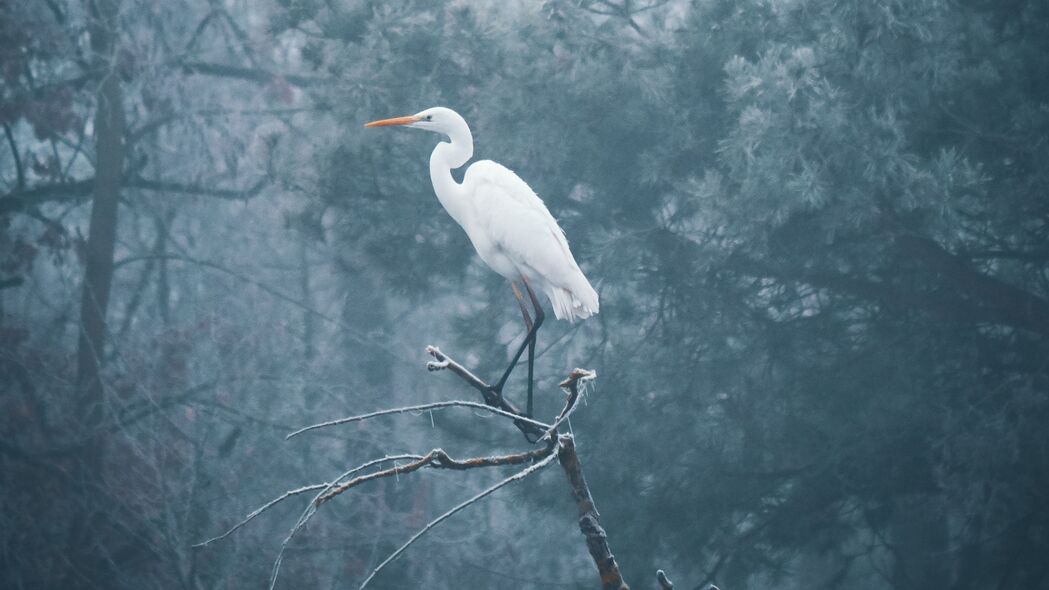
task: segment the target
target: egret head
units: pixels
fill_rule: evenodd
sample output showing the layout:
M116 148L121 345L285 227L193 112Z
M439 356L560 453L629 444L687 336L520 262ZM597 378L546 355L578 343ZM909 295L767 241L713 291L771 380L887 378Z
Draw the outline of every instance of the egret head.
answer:
M466 122L459 114L452 110L444 107L433 107L420 112L414 115L379 120L367 123L365 127L402 126L430 131L450 136L468 128Z

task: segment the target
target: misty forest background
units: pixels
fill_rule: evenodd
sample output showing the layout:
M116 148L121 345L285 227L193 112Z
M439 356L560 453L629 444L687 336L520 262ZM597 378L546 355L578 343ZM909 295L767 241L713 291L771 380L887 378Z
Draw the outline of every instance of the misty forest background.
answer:
M1049 3L1039 0L562 0L506 2L331 0L1 0L0 15L0 586L6 588L258 588L267 585L275 553L304 504L291 500L207 549L192 548L287 489L323 481L368 458L441 446L457 456L527 448L506 421L462 410L391 418L284 441L285 434L307 424L396 405L472 397L459 380L425 371L425 345L437 344L489 379L497 374L523 330L506 282L486 268L433 196L425 162L438 137L413 131L363 130L363 122L443 104L461 111L475 132L477 157L501 161L530 182L565 228L578 260L602 296L601 314L582 323L549 322L539 334L537 411L546 420L564 403L557 384L573 366L597 370L597 384L571 423L613 551L634 588L655 587L654 570L664 567L680 588L765 589L1049 589ZM435 530L374 581L377 588L595 588L598 584L561 471L553 468L478 503ZM353 490L327 505L287 550L278 588L352 587L427 520L509 473L425 471ZM517 372L507 395L520 401L524 371Z

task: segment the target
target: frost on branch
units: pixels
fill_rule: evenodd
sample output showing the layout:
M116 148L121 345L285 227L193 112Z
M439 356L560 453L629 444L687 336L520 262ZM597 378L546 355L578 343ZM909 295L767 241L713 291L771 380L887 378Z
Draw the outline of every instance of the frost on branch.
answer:
M572 434L560 434L557 429L578 409L583 386L597 377L593 371L574 369L560 385L567 394L563 408L549 424L527 416L498 391L432 345L426 352L434 358L426 365L429 371L449 370L479 393L484 403L454 400L386 409L311 425L292 432L288 439L320 429L360 422L381 416L456 408L480 409L509 420L534 447L517 453L485 455L456 459L438 447L423 454L400 454L372 459L343 472L328 482L299 487L285 492L252 512L224 533L197 545L201 547L226 538L274 506L293 497L313 493L311 498L283 541L271 572L270 589L276 584L286 548L295 536L300 533L321 507L354 488L376 480L410 474L424 468L460 471L506 466L520 466L516 472L461 502L424 525L379 564L360 585L361 590L417 541L439 524L504 487L529 476L557 460L565 473L579 516L578 525L599 574L603 590L628 590L609 546L607 535L600 523L600 517L584 477ZM673 588L672 584L659 571L659 581L663 588Z

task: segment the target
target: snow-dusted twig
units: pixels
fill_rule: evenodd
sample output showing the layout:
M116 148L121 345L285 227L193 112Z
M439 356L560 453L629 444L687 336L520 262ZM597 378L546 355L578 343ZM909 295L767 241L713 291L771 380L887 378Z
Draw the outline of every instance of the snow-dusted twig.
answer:
M321 493L313 503L318 506L351 488L376 479L410 473L427 466L438 468L457 470L464 470L483 467L523 464L543 457L551 451L552 444L542 449L537 449L515 454L477 457L461 460L457 460L451 457L442 449L435 449L411 462L401 465L354 478Z
M217 536L193 545L194 548L204 547L216 541L224 539L247 524L252 520L270 508L288 498L311 491L329 487L331 483L323 483L319 484L315 484L288 491L248 514L244 519L236 524L225 532Z
M543 450L549 454L542 460L504 479L456 506L439 516L417 532L407 541L378 565L359 587L359 590L363 590L382 569L402 554L406 549L438 524L442 522L461 510L489 495L512 482L520 480L550 464L557 456L552 446Z
M569 418L571 414L579 406L578 402L580 395L579 386L596 378L595 372L577 368L570 373L569 377L558 385L563 388L568 392L568 396L565 406L553 424L549 427L544 435L539 439L540 441L555 436L558 426Z
M516 420L522 421L544 429L549 429L551 426L539 421L521 416L484 403L459 400L452 400L418 405L387 409L360 415L348 417L308 426L295 431L287 435L286 440L303 433L317 429L365 420L387 415L456 407L466 407L483 410Z
M459 460L454 459L441 449L435 449L424 455L402 455L374 460L343 474L317 494L306 508L283 542L274 563L270 584L270 590L274 588L286 548L293 538L311 519L321 505L349 489L369 481L413 472L425 466L456 470L465 470L474 468L521 464L545 457L556 455L553 445L517 454L481 457ZM412 459L412 462L357 477L336 486L341 481L367 467L381 462L399 459Z
M282 543L277 557L274 564L269 587L270 590L274 588L286 548L297 532L305 526L315 513L323 495L344 479L367 468L386 462L413 459L421 459L423 456L412 454L399 454L370 460L345 472L331 482L325 485L321 492L316 495L307 506L298 520Z
M434 346L428 346L426 352L435 359L427 364L427 368L432 371L441 370L448 370L455 374L480 393L486 404L517 416L515 424L529 442L535 442L545 433L546 427L540 427L529 422L527 416L522 411L507 400L499 391L476 376L467 369Z
M460 364L443 353L435 346L431 346L426 347L426 352L432 356L435 360L427 363L427 369L431 371L448 370L454 373L483 394L491 391L492 387Z
M370 481L412 473L424 467L459 470L510 465L529 465L452 508L428 523L380 563L360 585L362 590L386 567L406 551L409 547L437 525L508 484L526 477L558 459L566 475L579 513L578 524L600 576L603 590L628 590L609 547L606 534L599 521L599 515L583 475L573 436L569 434L558 434L557 430L579 406L582 386L597 376L591 371L575 368L561 385L568 393L563 409L551 425L532 419L504 398L499 390L489 385L435 347L429 346L426 351L435 359L427 365L430 371L449 370L481 393L484 403L454 400L387 409L308 426L291 433L288 438L313 430L387 415L456 407L480 409L511 419L529 442L547 441L542 447L515 454L483 456L457 460L438 447L423 455L406 454L385 457L367 462L348 471L326 484L316 484L288 491L254 511L223 534L197 545L203 546L228 536L273 506L290 497L310 492L317 492L282 542L271 573L270 590L275 586L286 549L298 532L302 530L321 506L346 491ZM358 473L369 467L394 460L406 462L365 474ZM663 590L674 587L660 571L658 578Z

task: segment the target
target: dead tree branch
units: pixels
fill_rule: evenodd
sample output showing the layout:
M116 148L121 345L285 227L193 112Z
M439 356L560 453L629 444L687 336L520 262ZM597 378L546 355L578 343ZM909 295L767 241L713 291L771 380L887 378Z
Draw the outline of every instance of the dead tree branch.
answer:
M316 429L365 420L380 416L453 407L466 407L485 410L510 419L529 441L546 442L541 446L517 453L481 456L457 460L438 447L423 455L395 455L369 461L342 474L328 483L308 485L288 491L255 510L224 533L197 545L202 546L227 537L270 508L290 497L316 492L282 543L271 573L270 589L275 585L286 548L299 531L303 529L320 507L347 491L371 481L413 473L425 467L461 471L479 468L521 465L525 467L456 505L427 523L374 568L360 586L362 590L385 568L434 527L507 485L533 474L557 459L563 468L579 515L578 524L599 574L603 590L629 590L609 546L607 536L599 521L600 517L585 478L572 434L559 434L558 429L578 407L583 387L597 376L591 371L575 368L560 385L567 394L564 407L550 424L532 419L504 398L501 393L435 347L429 346L426 352L435 359L426 364L429 371L448 370L480 393L483 403L455 400L387 409L311 425L289 434L287 438ZM368 473L360 474L367 468L389 462L406 461ZM657 578L664 589L673 587L660 570Z
M557 435L556 427L567 419L578 405L581 385L597 377L594 372L576 368L560 386L568 392L566 403L555 422L540 438L557 441L557 456L568 479L573 498L576 502L579 514L579 528L586 539L587 547L600 575L603 590L629 590L629 586L625 583L607 541L607 536L600 524L598 512L582 472L582 466L575 448L574 438L571 434ZM449 357L432 346L426 349L437 361L428 364L428 368L435 370L434 365L439 364L438 369L447 368L483 394L487 403L504 405L520 416L521 412L510 404L497 392ZM527 437L530 433L517 421L518 427Z
M461 365L443 353L436 346L428 346L426 350L435 360L427 363L427 369L431 371L448 370L455 374L480 393L486 404L510 413L519 417L514 423L529 442L545 435L545 428L536 426L526 421L524 413L493 388Z
M454 407L468 407L487 411L513 419L526 421L536 426L547 429L553 428L551 426L535 420L524 418L492 406L476 402L454 400L382 410L366 414L348 417L304 427L287 435L286 440L303 433L322 428L360 421L387 415L424 411Z
M576 503L579 516L578 527L585 538L589 553L599 572L603 590L630 590L623 579L617 563L607 541L607 535L600 523L600 517L582 471L582 466L575 448L574 437L569 434L559 436L558 458L568 480L572 496Z
M415 460L423 458L419 455L404 454L400 455L388 456L369 461L344 473L331 482L309 485L288 491L248 514L247 517L222 534L192 546L195 547L203 547L213 542L223 539L244 526L270 508L291 497L312 491L330 489L340 481L358 472L375 465L387 462L402 460Z
M386 565L390 563L403 553L407 548L435 526L468 506L480 500L501 488L513 482L518 481L541 469L553 461L556 455L551 452L552 447L543 450L549 454L543 459L488 488L444 513L427 524L375 568L360 586L358 590L363 590L367 585Z
M547 447L521 453L496 456L478 457L462 460L452 459L443 449L435 449L426 455L416 460L406 464L386 469L366 475L360 476L333 487L318 496L314 503L317 507L352 488L373 480L411 473L427 466L443 469L462 470L475 468L522 464L542 458L551 453L551 448Z

